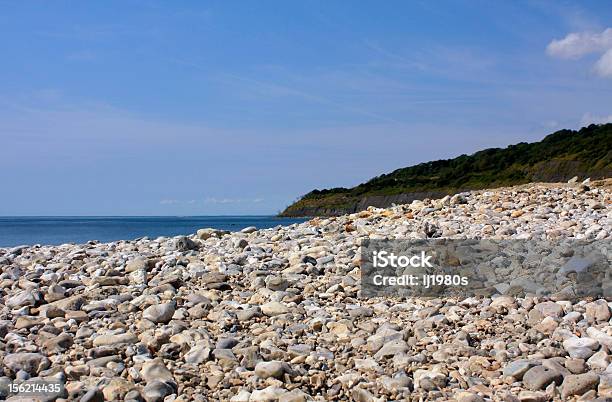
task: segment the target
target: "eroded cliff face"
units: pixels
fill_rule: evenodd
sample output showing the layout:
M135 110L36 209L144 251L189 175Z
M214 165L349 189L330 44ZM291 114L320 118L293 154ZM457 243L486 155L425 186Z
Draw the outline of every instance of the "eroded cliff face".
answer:
M313 216L337 216L356 212L367 209L370 206L383 208L393 205L406 204L416 200L421 200L427 198L440 198L450 193L447 192L415 192L409 193L385 196L368 196L347 200L342 206L326 205L324 201L319 205L305 206L296 206L295 204L287 208L280 216L290 217Z
M485 188L497 188L505 186L492 184L488 186L455 190L426 191L422 192L409 192L393 195L369 195L358 197L348 195L342 198L323 197L305 202L301 200L287 207L279 216L287 217L332 216L348 214L364 210L371 206L382 208L386 208L393 205L406 204L416 200L422 200L428 198L440 198L446 195ZM511 184L516 185L533 182L554 183L562 183L566 182L574 177L578 177L581 181L587 178L595 179L604 179L612 177L612 170L608 165L597 168L588 167L583 162L577 161L555 159L538 163L533 166L525 173L524 178L518 179Z

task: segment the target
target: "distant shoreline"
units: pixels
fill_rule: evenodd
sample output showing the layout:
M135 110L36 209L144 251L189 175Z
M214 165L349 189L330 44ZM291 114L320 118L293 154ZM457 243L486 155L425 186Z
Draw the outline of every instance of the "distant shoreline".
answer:
M242 216L54 216L38 217L32 216L10 217L0 217L0 247L9 247L39 244L52 245L85 243L94 240L102 242L108 242L147 237L152 238L163 236L169 237L194 233L199 229L207 227L223 230L238 231L246 227L253 226L260 228L267 228L295 223L304 222L306 218L283 218L272 215L246 215Z

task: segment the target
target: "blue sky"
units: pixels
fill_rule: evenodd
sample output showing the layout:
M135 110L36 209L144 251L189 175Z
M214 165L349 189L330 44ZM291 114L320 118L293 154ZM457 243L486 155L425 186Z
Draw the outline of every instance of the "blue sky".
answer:
M172 215L273 214L310 189L354 185L384 172L420 162L474 152L482 148L536 140L558 129L612 120L612 8L607 1L562 2L558 1L501 2L479 1L362 1L165 2L129 1L52 1L0 2L0 215Z

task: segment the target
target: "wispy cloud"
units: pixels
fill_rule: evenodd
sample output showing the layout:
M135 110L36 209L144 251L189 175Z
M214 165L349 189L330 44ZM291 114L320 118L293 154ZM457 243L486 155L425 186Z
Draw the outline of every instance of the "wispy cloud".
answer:
M264 198L234 198L212 197L208 197L202 200L191 199L189 200L167 199L160 200L160 205L184 205L207 204L255 204L265 202Z
M233 198L223 198L209 197L204 200L204 203L209 204L230 204L253 203L260 203L264 201L264 199L262 198L247 199Z
M588 32L583 32L571 33L562 39L554 40L548 45L546 51L550 56L565 59L578 59L589 54L602 54L594 66L595 73L603 77L612 77L612 28L608 28L603 31L598 33Z
M224 74L220 77L230 80L234 80L240 83L244 87L245 84L265 95L281 97L297 97L309 101L332 107L341 110L388 123L399 123L399 121L387 116L330 99L330 98L280 84L271 82L267 82L233 74Z
M255 79L240 75L228 73L217 74L218 80L224 83L238 83L241 90L250 90L266 97L291 97L298 98L351 113L387 123L398 123L400 122L388 116L341 102L336 101L328 97L283 84ZM168 61L201 70L205 70L203 66L196 62L180 58L173 58Z
M374 41L366 40L362 43L366 49L372 52L377 58L376 65L392 69L417 71L454 79L478 76L480 80L483 74L491 72L498 63L497 58L491 54L486 54L476 48L464 47L452 47L436 44L401 50L397 49L391 50Z
M612 77L612 47L602 55L595 65L595 69L598 74L605 77Z

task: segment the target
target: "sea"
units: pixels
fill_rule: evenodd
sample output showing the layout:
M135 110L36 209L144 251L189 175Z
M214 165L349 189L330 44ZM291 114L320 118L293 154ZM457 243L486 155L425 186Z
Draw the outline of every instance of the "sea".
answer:
M306 218L281 218L274 216L186 216L182 217L158 216L148 216L146 217L0 217L0 247L10 247L22 245L56 245L68 243L83 243L93 240L108 242L119 240L130 240L144 237L155 238L161 236L174 236L191 234L202 228L214 228L232 231L238 231L246 227L253 226L259 229L304 222Z

